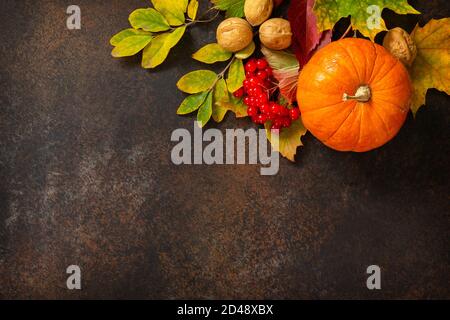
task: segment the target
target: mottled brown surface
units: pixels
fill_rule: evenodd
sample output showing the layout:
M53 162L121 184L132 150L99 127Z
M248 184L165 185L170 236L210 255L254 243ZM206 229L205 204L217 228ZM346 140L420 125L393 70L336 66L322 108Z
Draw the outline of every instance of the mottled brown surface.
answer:
M24 1L2 0L0 4L0 230L0 298L392 298L450 298L449 201L450 97L434 90L427 94L427 105L418 112L416 120L410 117L398 136L382 149L363 154L338 153L326 148L308 134L295 164L282 160L279 175L272 177L259 176L259 166L174 166L170 160L170 133L178 127L193 129L191 117L177 117L175 111L183 97L174 84L182 74L203 66L189 58L190 53L214 39L215 23L191 29L164 66L152 73L141 69L137 58L115 60L110 57L109 37L127 25L127 14L147 1L76 1L82 10L82 31L69 31L65 27L67 1ZM413 1L424 13L420 22L449 15L447 1ZM68 291L65 287L65 268L71 264L80 264L83 274L83 291ZM378 263L382 268L382 290L374 292L365 288L366 266ZM418 19L413 16L397 16L387 12L388 26L401 25L410 30ZM251 121L229 117L219 128L249 127Z

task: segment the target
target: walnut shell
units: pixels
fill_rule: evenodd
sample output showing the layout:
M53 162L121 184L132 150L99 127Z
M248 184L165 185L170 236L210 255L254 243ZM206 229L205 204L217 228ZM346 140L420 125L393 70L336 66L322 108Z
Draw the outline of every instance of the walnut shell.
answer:
M287 48L291 45L292 39L292 35L290 23L289 21L281 18L274 18L268 20L261 25L259 31L260 39L263 45L270 49L275 50L282 50Z
M400 60L405 66L411 66L417 54L417 49L415 43L407 32L401 28L396 28L389 30L385 37L383 42L383 46L394 56Z
M256 26L260 25L264 22L271 16L273 9L274 5L273 0L246 0L245 3L244 10L245 16L247 20L252 26Z
M230 18L225 20L218 26L217 33L217 41L220 46L224 49L231 52L237 52L245 48L252 42L253 38L253 32L252 28L246 20L239 18Z

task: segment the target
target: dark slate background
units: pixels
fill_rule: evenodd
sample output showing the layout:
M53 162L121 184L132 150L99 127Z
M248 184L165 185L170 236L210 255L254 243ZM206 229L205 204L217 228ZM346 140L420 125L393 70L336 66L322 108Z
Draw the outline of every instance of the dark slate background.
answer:
M341 153L328 149L308 134L294 164L282 158L280 173L273 177L260 177L259 166L175 166L170 162L171 132L177 128L193 128L193 117L179 117L174 113L183 97L174 84L181 75L204 66L192 60L189 55L205 44L214 41L216 23L193 27L174 50L166 63L155 71L141 70L138 58L115 60L110 55L109 37L128 25L127 16L131 11L148 3L142 0L76 1L82 11L82 31L70 31L65 28L66 8L73 2L59 0L29 1L1 0L0 8L0 298L390 298L450 298L449 204L450 98L434 89L427 94L427 106L420 109L415 120L410 116L398 136L381 149L363 154ZM399 25L411 31L415 23L450 16L447 0L411 1L424 15L398 16L386 10L384 14L390 27ZM70 291L65 288L66 266L77 263L82 269L83 291ZM365 285L367 265L378 264L382 269L382 291L368 291ZM229 116L218 128L251 128L250 121Z

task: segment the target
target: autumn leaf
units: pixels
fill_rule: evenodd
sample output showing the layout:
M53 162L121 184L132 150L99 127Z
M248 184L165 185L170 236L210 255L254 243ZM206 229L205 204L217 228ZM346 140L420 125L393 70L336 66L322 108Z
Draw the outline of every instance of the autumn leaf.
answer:
M229 109L222 104L230 102L229 101L229 96L228 91L225 80L223 79L219 79L214 89L213 98L214 98L213 105L212 116L213 118L217 123L221 122L224 118Z
M240 118L247 117L248 115L247 110L247 106L244 104L242 99L235 98L235 97L231 95L229 96L230 100L228 101L223 101L219 102L220 107L234 113L236 118Z
M132 12L129 17L129 21L132 27L136 29L141 29L145 31L156 32L166 31L170 29L170 26L164 17L159 12L152 8L146 9L138 9Z
M151 0L152 3L155 9L161 13L169 23L170 25L175 26L180 26L185 22L185 18L184 13L186 12L188 4L188 0Z
M230 93L233 93L239 89L243 86L243 82L245 79L245 73L244 66L242 60L238 59L234 59L232 62L228 72L228 77L226 81L227 83L228 89Z
M180 41L186 30L186 26L181 26L183 27L176 28L173 32L169 33L164 33L159 35L155 37L151 43L144 48L142 60L142 68L154 68L163 63L167 57L171 49Z
M433 19L422 28L417 25L411 35L417 47L417 55L411 68L410 73L414 91L412 100L411 109L414 115L425 102L426 93L429 88L435 88L450 95L450 18L443 18L445 19L435 20Z
M112 56L117 58L122 57L130 56L134 55L139 52L150 43L152 42L152 35L133 35L135 36L130 36L124 39L114 48L112 52Z
M189 73L185 75L178 81L177 86L180 90L186 93L193 94L208 90L212 88L217 79L217 75L215 72L208 70L198 70Z
M317 27L317 20L313 8L315 0L291 0L291 1L288 11L288 18L291 23L293 34L293 49L301 66L304 66L309 60L317 49L331 42L332 31L328 30L320 33Z
M195 20L196 19L199 6L199 4L198 0L191 0L189 3L187 11L189 19Z
M212 115L212 93L213 92L209 91L205 100L201 106L200 107L197 114L197 120L200 127L202 127L206 125L209 121Z
M227 18L232 17L243 17L244 15L244 8L245 0L212 0L210 1L214 4L217 9L221 10L226 11L226 16Z
M240 51L235 53L235 57L238 59L244 60L252 56L256 48L255 43L252 41L248 46Z
M128 28L119 32L110 39L110 43L112 46L116 46L120 44L120 42L132 36L142 35L145 36L149 36L153 35L149 32L148 32L141 30L137 30L132 28Z
M315 0L314 11L317 18L317 23L319 31L332 30L334 26L341 18L351 16L351 24L353 29L361 32L364 36L368 37L373 41L377 33L386 29L385 23L381 15L382 9L387 8L399 14L417 14L421 13L408 4L407 0L336 0L332 1L328 0Z
M289 128L280 129L279 133L272 132L270 129L271 124L268 121L265 125L266 130L266 134L268 138L271 143L274 150L280 152L281 155L286 158L295 163L295 157L298 147L303 145L301 138L305 135L307 131L302 122L300 118L299 120L294 121Z
M218 62L226 61L230 59L232 55L232 53L223 49L219 44L215 43L211 43L203 47L195 53L194 53L192 57L196 60L204 63L211 64Z
M206 98L208 94L208 91L204 91L197 94L191 95L185 98L185 99L180 106L177 111L177 114L182 115L188 114L193 112L197 110L202 105Z
M298 80L299 70L299 63L294 54L289 53L284 51L278 51L272 50L262 46L261 50L273 70L273 74L275 78L278 82L278 86L283 97L290 103L296 101L296 96Z

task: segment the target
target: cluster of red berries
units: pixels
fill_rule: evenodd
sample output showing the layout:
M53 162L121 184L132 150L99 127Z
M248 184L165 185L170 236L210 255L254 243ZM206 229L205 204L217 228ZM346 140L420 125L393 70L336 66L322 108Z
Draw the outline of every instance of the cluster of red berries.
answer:
M255 124L264 124L270 120L272 129L278 129L290 127L291 123L299 118L300 114L298 107L287 108L287 107L270 100L271 96L270 92L273 87L272 70L265 59L250 59L245 65L246 78L243 83L243 87L234 92L234 96L238 98L243 98L243 102L247 105L247 113Z

